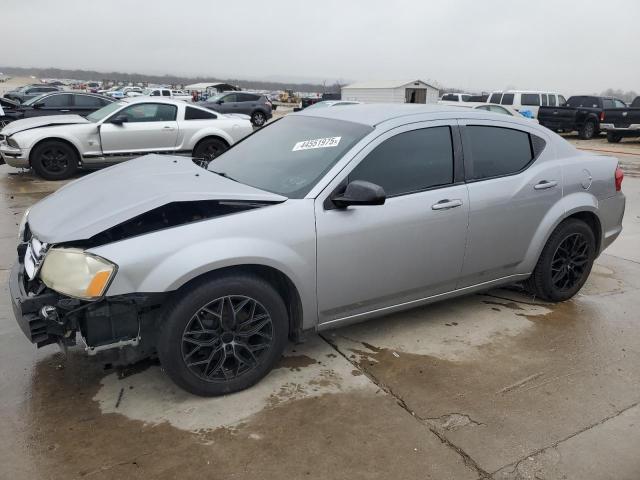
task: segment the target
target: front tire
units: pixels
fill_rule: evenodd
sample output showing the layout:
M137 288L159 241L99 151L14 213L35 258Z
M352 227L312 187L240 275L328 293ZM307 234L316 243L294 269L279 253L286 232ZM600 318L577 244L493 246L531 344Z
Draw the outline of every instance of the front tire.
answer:
M31 165L34 171L41 177L47 180L62 180L67 179L74 175L78 169L79 161L77 152L68 144L64 142L51 140L43 142L35 147L30 157Z
M162 365L170 378L180 387L193 394L201 396L218 396L245 389L255 384L269 372L281 356L288 339L288 319L287 310L282 299L272 286L258 277L247 275L232 275L202 280L179 292L174 300L167 307L158 342L158 354Z
M251 123L256 127L263 127L267 120L266 116L263 112L259 111L255 111L251 116Z
M596 254L596 243L594 233L586 223L577 219L570 219L561 223L551 235L544 248L532 275L526 285L529 291L536 296L551 302L560 302L570 299L582 288L590 273Z

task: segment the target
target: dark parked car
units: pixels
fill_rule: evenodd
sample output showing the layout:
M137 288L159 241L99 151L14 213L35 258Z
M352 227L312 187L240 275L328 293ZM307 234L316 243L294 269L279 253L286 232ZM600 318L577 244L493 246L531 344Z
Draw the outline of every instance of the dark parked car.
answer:
M199 103L200 105L212 110L225 114L232 113L237 113L249 115L254 126L263 126L272 116L272 103L263 95L246 92L224 92Z
M24 86L12 91L10 91L4 94L4 97L22 103L28 100L46 93L57 91L61 91L57 86L47 85L37 84L39 85L28 85Z
M13 103L13 108L5 110L5 116L0 118L0 122L4 118L4 125L14 120L41 116L73 114L84 116L88 115L108 104L112 103L114 99L100 95L87 93L63 92L59 91L51 93L44 94L26 101L21 104L8 100Z
M18 102L4 98L0 98L0 130L6 125L12 121L22 118Z
M554 131L578 131L580 139L589 139L599 134L601 130L601 122L603 122L605 109L612 109L625 108L626 104L621 100L611 97L587 96L573 96L569 98L564 106L555 107L549 106L540 106L538 113L538 120L540 124Z
M606 131L608 143L618 143L625 137L640 137L640 96L634 99L628 108L606 109L604 113L604 119L601 124L601 128Z

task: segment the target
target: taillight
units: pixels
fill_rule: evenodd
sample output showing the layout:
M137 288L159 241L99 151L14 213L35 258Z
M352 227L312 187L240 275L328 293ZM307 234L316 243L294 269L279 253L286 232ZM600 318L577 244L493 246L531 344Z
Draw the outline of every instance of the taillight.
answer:
M605 118L605 113L603 110L600 114L600 122L604 122Z
M617 166L615 173L615 185L616 191L621 191L622 182L624 177L624 173L620 166Z

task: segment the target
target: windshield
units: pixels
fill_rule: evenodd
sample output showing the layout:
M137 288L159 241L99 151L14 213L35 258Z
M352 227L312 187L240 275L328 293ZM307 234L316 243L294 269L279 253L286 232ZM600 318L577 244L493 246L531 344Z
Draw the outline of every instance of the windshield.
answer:
M86 116L89 121L96 123L104 119L123 106L126 105L126 102L114 102L105 106Z
M345 121L301 116L291 116L282 119L256 132L211 162L207 169L242 183L291 198L303 198L332 166L357 142L373 130L369 126Z
M22 103L24 104L21 105L25 105L27 106L32 105L37 102L45 96L47 94L41 94L28 100Z

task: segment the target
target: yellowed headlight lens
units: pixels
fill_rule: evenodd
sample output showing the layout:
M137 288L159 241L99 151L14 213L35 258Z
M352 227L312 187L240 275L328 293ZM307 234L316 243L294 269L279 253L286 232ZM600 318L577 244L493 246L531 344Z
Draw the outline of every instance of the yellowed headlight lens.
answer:
M39 275L44 284L53 290L73 297L85 299L93 299L101 297L104 293L116 269L115 265L100 257L88 254L81 249L69 248L52 248L47 253Z

